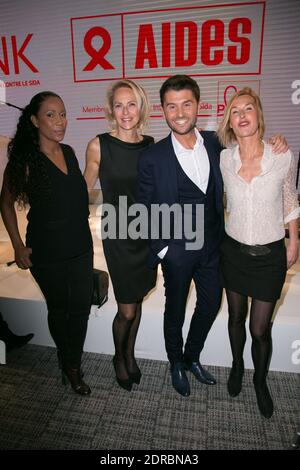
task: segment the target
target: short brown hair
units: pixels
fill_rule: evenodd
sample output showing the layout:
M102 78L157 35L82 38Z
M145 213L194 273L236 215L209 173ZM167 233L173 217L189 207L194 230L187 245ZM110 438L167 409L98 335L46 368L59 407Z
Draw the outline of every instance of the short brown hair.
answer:
M244 88L235 93L230 100L225 109L224 115L218 126L217 134L222 145L226 147L235 142L236 140L235 134L230 126L230 116L233 105L234 100L241 96L248 95L254 99L255 105L257 109L258 115L258 128L259 136L262 140L265 130L265 126L262 106L261 101L258 95L249 87L244 87Z
M150 110L149 100L145 91L141 86L131 80L125 79L113 83L107 91L106 95L105 114L108 121L113 128L115 121L113 110L113 104L115 92L119 89L124 87L132 90L137 100L138 106L140 113L140 119L138 124L138 128L141 129L146 125L149 116Z
M162 107L164 103L165 94L170 90L175 91L179 91L187 89L191 91L198 104L200 100L200 90L197 82L189 76L185 75L178 75L180 74L169 77L163 84L160 89L160 99Z

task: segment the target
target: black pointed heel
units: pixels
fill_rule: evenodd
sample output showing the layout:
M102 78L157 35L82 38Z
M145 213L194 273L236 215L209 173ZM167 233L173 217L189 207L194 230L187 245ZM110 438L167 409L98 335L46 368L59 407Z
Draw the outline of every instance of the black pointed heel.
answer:
M257 385L254 381L254 386L256 394L257 402L259 410L262 416L263 416L268 419L272 417L274 411L274 407L272 399L266 383L258 384Z
M139 385L141 380L142 374L140 370L137 371L137 372L129 374L129 377L132 382L138 385Z
M227 385L228 392L231 397L235 397L239 395L241 391L244 372L244 366L243 362L240 366L236 366L233 362L232 367L229 376L228 380Z
M130 375L128 379L122 379L118 378L116 368L116 360L115 355L112 360L116 376L116 380L120 387L128 391L131 391L132 389L132 381Z

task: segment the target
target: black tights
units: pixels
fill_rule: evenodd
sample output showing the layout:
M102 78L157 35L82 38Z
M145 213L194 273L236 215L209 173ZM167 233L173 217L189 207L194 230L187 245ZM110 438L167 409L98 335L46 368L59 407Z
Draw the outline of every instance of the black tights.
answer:
M276 302L268 302L252 299L250 313L250 331L252 338L252 345L251 349L255 372L254 377L255 384L263 384L266 378L272 347L271 331L272 323L272 317ZM229 313L228 329L233 358L234 365L238 367L243 365L243 353L246 340L246 333L245 324L248 307L248 297L226 289Z
M113 322L113 336L115 347L115 364L117 377L122 380L128 379L129 374L133 374L139 371L134 355L134 351L136 339L141 317L141 310L142 302L140 302L129 304L118 303L118 311Z

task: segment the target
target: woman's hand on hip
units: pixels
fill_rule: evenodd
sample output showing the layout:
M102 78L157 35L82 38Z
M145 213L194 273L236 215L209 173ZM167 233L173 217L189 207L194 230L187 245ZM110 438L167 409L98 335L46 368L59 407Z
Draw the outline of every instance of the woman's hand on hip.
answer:
M31 267L32 265L30 258L30 256L32 253L32 249L23 245L16 248L15 249L15 260L18 267L22 269L27 269Z

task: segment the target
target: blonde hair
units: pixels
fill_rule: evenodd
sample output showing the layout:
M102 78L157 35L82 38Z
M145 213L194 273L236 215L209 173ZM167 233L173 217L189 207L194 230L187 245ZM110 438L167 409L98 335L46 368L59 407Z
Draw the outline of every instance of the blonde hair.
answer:
M112 128L115 128L116 124L113 111L114 97L117 90L123 87L131 89L135 96L137 101L138 107L140 114L140 118L138 124L138 128L140 132L147 123L150 111L150 106L148 98L146 93L144 89L139 85L131 80L127 79L123 79L116 82L111 85L107 91L106 96L105 113L106 117Z
M265 126L261 101L258 95L249 87L245 87L233 95L226 107L223 117L219 124L217 132L218 137L221 143L225 147L227 147L236 141L235 135L230 125L230 120L231 110L233 106L233 102L239 97L242 96L247 95L253 98L256 106L258 117L258 128L259 138L262 139L265 131Z

